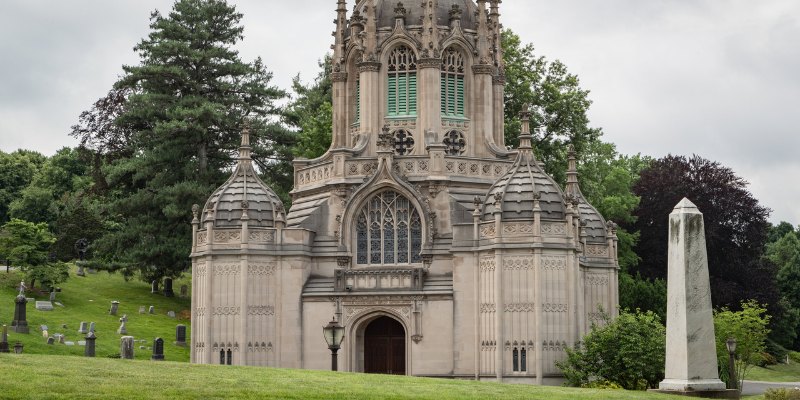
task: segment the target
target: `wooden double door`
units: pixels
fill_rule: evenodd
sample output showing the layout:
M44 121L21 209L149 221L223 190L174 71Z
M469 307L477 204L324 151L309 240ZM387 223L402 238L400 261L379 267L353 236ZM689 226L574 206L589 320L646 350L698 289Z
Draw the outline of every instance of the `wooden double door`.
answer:
M364 342L364 372L369 373L406 375L406 344L405 331L402 325L397 321L389 317L383 316L372 321L365 329Z

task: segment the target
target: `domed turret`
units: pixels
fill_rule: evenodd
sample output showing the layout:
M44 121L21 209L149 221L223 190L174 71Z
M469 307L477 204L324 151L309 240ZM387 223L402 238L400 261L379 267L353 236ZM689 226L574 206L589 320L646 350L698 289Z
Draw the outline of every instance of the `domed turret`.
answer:
M424 14L424 8L420 6L421 0L408 0L399 2L396 0L375 0L377 27L378 29L386 27L391 28L395 26L395 20L398 10L405 9L405 20L407 25L422 25L421 21ZM476 4L471 0L439 0L436 9L437 26L448 26L454 10L461 11L455 15L460 15L462 29L476 30L478 25L476 16L477 8ZM366 8L369 2L368 0L361 0L355 8L362 15L367 15Z
M282 203L278 196L265 184L261 181L253 167L250 152L249 133L246 128L242 134L242 141L237 165L231 177L211 195L206 203L202 223L206 223L213 219L214 227L229 228L241 227L243 220L248 220L248 227L273 227L282 207Z
M576 164L576 154L574 146L570 145L568 152L568 164L566 192L567 198L573 199L577 202L579 215L583 231L586 233L586 241L590 243L602 244L607 242L607 227L606 222L602 216L585 198L580 189Z
M526 219L533 219L533 214L535 199L539 199L539 205L544 219L565 219L564 195L555 181L547 174L543 170L533 155L531 143L532 136L529 132L529 123L530 113L526 108L522 113L522 131L517 159L507 173L495 182L484 202L483 215L483 220L493 220L496 207L501 207L503 220Z

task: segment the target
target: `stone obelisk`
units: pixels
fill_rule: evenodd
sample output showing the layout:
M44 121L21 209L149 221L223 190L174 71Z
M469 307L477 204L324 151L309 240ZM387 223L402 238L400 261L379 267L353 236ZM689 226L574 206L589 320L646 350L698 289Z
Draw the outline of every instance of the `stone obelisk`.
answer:
M685 198L674 209L669 218L668 282L667 305L666 367L665 378L659 385L659 391L692 392L714 392L725 391L726 385L719 378L718 371L710 287L703 215L692 202Z

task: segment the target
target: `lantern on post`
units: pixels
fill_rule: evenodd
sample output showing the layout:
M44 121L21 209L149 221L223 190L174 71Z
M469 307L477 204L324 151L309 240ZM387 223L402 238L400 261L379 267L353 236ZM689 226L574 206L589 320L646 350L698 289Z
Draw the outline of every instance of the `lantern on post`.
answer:
M338 371L337 358L337 353L341 346L344 336L345 328L339 324L335 317L323 329L323 335L332 355L332 371Z

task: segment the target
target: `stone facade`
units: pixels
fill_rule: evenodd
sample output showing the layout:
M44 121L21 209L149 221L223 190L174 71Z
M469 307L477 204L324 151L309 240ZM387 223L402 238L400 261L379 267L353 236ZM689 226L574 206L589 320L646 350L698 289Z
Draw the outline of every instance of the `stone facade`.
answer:
M329 369L331 359L321 331L333 315L347 330L339 355L339 370L542 383L555 382L561 374L555 365L600 316L598 306L613 315L618 303L615 225L606 222L585 200L578 185L574 152L570 153L568 184L564 190L545 173L532 154L528 116L524 114L520 149L512 151L505 148L503 128L503 89L505 80L500 45L499 1L446 0L400 3L383 0L361 0L348 18L346 0L338 0L333 60L333 142L328 152L316 160L296 160L292 208L286 213L274 193L259 180L250 162L248 135L244 135L238 166L229 181L211 196L204 208L194 207L191 360L198 363ZM403 335L376 332L388 318L402 326Z

